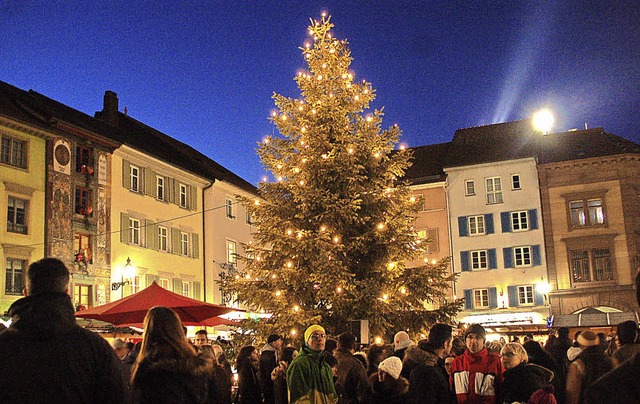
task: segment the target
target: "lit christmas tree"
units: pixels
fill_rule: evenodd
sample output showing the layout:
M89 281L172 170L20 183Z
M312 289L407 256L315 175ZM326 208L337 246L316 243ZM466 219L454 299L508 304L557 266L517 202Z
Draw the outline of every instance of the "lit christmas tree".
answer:
M263 200L242 202L251 208L256 229L253 244L245 246L246 269L223 281L223 288L233 293L240 302L257 311L273 315L258 321L246 321L241 328L247 334L263 337L274 332L295 336L312 323L321 323L332 335L347 330L349 319L367 319L371 335L388 336L402 328L417 333L437 321L449 321L460 308L460 302L446 302L446 290L452 281L447 259L432 265L423 261L425 240L419 238L413 227L418 204L407 186L399 181L410 164L410 150L394 150L401 133L397 125L382 131L382 110L367 111L375 95L370 83L363 80L357 81L349 67L352 60L347 42L332 37L330 17L324 16L309 27L310 41L301 49L309 71L300 71L295 79L303 97L295 100L275 93L274 98L278 110L271 117L281 136L266 137L258 150L262 163L275 176L275 181L261 183L260 190Z

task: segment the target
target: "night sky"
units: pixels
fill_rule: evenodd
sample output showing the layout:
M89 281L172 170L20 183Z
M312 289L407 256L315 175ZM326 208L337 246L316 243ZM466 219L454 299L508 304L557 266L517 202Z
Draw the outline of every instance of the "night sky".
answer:
M108 89L118 93L121 111L126 106L131 117L189 144L255 185L265 173L255 152L258 141L275 130L267 119L274 106L271 97L274 91L292 97L300 96L293 78L298 70L306 67L299 49L307 39L308 18L319 18L323 10L332 15L335 37L349 40L356 79L370 81L378 96L373 106L385 108L384 128L397 123L403 131L402 143L414 146L450 141L456 129L525 118L543 106L552 109L556 117L555 132L578 128L602 126L610 132L640 143L640 8L637 1L392 1L154 1L25 1L1 0L0 5L0 80L26 90L32 89L90 115L102 108L103 93Z

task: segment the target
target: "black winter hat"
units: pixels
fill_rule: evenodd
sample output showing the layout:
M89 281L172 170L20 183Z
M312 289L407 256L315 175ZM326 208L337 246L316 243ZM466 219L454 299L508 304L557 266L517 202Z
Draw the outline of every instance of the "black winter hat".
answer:
M470 334L474 334L479 338L486 340L486 332L484 328L479 324L472 324L466 332L465 335L465 339Z

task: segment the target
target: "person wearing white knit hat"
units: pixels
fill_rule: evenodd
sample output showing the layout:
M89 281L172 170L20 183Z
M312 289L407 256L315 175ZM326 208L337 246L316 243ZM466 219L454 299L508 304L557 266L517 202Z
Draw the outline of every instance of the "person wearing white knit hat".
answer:
M393 404L398 403L406 403L408 399L407 395L409 387L409 383L407 379L401 376L403 363L398 357L390 356L381 362L378 367L378 371L369 376L369 382L371 386L370 395L364 402Z

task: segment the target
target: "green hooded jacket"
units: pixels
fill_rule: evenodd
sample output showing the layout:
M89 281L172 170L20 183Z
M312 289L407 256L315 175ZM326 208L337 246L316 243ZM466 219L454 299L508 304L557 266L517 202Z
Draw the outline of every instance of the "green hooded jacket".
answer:
M306 344L302 349L301 353L295 358L289 366L287 372L287 381L289 392L289 402L292 404L304 404L308 403L321 404L330 404L337 403L338 398L333 380L332 369L324 360L323 351L313 351Z

